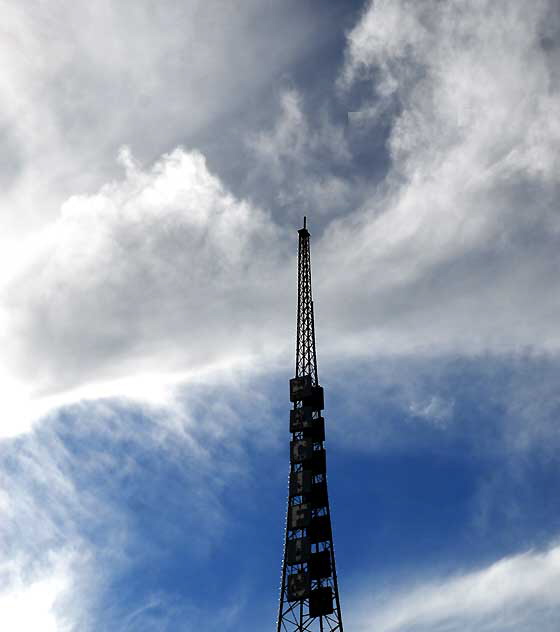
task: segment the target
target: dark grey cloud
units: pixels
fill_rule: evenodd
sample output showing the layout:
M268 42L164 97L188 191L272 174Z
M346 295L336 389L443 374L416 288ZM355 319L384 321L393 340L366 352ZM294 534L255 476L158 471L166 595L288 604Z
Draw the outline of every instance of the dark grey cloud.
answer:
M216 124L226 131L247 102L275 86L286 69L320 41L326 31L321 13L315 14L310 3L245 2L242 6L220 1L115 2L104 0L93 5L79 2L13 4L3 12L4 65L0 91L0 126L10 129L15 142L4 142L2 154L12 156L2 177L11 185L4 190L1 218L3 238L6 242L54 219L61 203L71 194L95 191L100 185L118 174L114 158L121 144L129 144L142 162L150 163L179 144L190 144L207 129L214 130L206 139L225 137Z

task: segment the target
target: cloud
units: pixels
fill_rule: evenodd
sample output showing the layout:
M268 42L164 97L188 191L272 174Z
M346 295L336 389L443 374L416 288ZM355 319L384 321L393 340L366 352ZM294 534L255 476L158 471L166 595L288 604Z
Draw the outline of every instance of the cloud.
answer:
M531 551L502 559L485 568L440 580L432 580L419 583L384 598L379 598L373 603L361 602L361 613L352 624L354 628L362 631L397 632L401 631L420 632L425 630L440 631L528 632L536 629L551 632L556 629L560 610L560 548L556 545L543 552Z
M555 66L559 47L543 45L543 37L559 19L553 3L511 2L505 8L482 0L467 7L457 2L442 3L380 2L371 3L348 37L347 61L342 76L342 86L358 81L371 84L375 96L364 98L363 110L375 118L365 131L373 136L389 119L391 131L386 145L392 162L385 182L360 210L331 224L316 251L316 266L330 272L317 288L337 329L344 323L349 334L340 337L341 348L395 351L410 349L418 351L500 352L531 346L557 350L559 342L556 292L560 226L558 213L560 129L555 111L560 108L560 95Z
M312 213L314 217L338 215L345 212L355 202L355 189L348 170L351 158L344 128L331 121L326 109L309 115L304 110L304 98L294 87L279 93L280 112L271 129L262 130L251 135L246 141L255 162L249 177L252 192L259 188L272 206L278 206L297 222L306 213Z
M281 310L271 308L287 290L287 272L281 262L284 251L283 234L262 211L232 196L208 170L201 154L178 149L162 158L146 172L136 165L127 149L120 155L126 169L125 179L105 185L97 194L71 197L63 206L58 220L37 236L30 251L24 251L3 294L3 370L5 391L12 394L11 416L21 415L26 395L31 414L66 400L64 394L74 392L70 399L105 396L132 388L138 396L143 387L134 386L134 378L143 378L144 387L154 375L181 374L183 378L213 366L245 362L265 349L274 354L278 348L275 332ZM5 435L26 423L23 417L4 426ZM121 379L116 389L109 386Z
M4 19L26 55L13 57L0 82L0 110L8 131L0 133L14 160L0 164L9 217L3 220L13 245L2 271L0 389L3 404L2 437L16 436L44 417L29 435L0 443L6 457L1 468L2 549L13 561L0 602L27 616L30 602L38 601L36 629L70 622L84 630L99 614L93 601L120 574L153 560L146 544L165 550L178 539L176 513L188 528L192 557L209 555L228 525L223 500L231 481L255 481L246 452L252 448L264 455L276 432L258 433L268 403L256 387L255 375L289 363L295 310L295 239L274 204L254 202L276 200L292 219L304 209L312 210L314 283L320 362L345 385L352 363L364 356L391 366L362 374L352 402L340 401L346 445L354 451L399 443L397 418L406 425L408 445L421 452L437 432L445 449L454 438L495 436L508 448L525 450L537 440L552 450L557 438L553 380L542 380L536 405L534 384L522 377L498 399L504 415L483 433L473 432L474 414L443 380L415 384L418 365L403 371L403 363L425 360L428 374L440 358L471 354L487 365L487 350L510 360L525 346L557 353L559 306L554 293L558 263L558 49L552 4L513 2L501 9L479 0L467 12L459 2L378 2L370 4L348 39L347 59L339 88L351 91L360 81L370 88L359 109L357 133L378 141L380 128L391 128L385 150L391 162L386 180L356 191L352 172L357 160L345 132L324 113L306 113L304 91L285 90L275 124L244 139L253 152L249 182L264 181L263 195L234 195L198 149L170 148L206 129L220 139L232 112L260 90L308 43L296 12L254 34L263 3L249 3L247 13L209 3L165 3L151 14L147 3L43 8L31 18L23 9L9 8ZM550 617L558 614L558 548L508 558L480 571L419 585L368 608L361 629L445 629L553 629ZM157 587L143 605L113 604L105 620L134 626L140 617L156 629L163 619L200 611ZM472 503L489 506L511 481L499 479L480 491ZM247 378L236 397L246 403L238 411L221 377ZM368 407L366 422L354 411L372 391L378 408ZM119 151L119 173L112 161L118 147L129 141L134 148ZM393 418L383 419L382 401L391 402ZM71 561L59 567L54 560L68 551ZM500 383L483 392L491 403ZM229 602L216 617L230 619ZM479 520L490 531L491 511ZM77 41L85 22L92 28Z
M454 405L454 400L448 401L436 395L434 395L422 401L413 401L409 407L410 411L414 417L420 418L434 424L435 426L444 427L452 416Z
M369 6L349 36L344 82L369 81L375 97L365 97L362 111L374 118L361 132L372 137L390 121L387 151L392 162L385 181L354 196L352 179L344 179L332 165L352 166L357 161L343 131L321 113L315 122L304 109L304 97L294 89L283 92L277 123L247 139L269 177L268 196L284 196L300 209L318 206L320 196L330 214L322 232L313 229L324 220L311 218L318 340L323 361L364 356L506 353L532 348L556 352L559 344L559 309L554 290L560 258L557 204L560 133L554 112L559 104L552 12L547 3L509 3L505 15L481 1L466 15L458 3L376 3ZM112 178L96 192L67 198L57 218L22 244L12 259L9 283L5 281L0 315L3 353L0 380L9 412L1 433L11 435L29 427L30 421L56 406L81 399L120 395L148 396L146 385L157 384L155 397L165 396L166 383L178 383L213 367L240 366L269 367L292 346L284 326L294 318L295 238L280 226L286 223L246 198L234 196L196 150L175 149L144 168L129 150L119 154L126 175ZM365 203L335 220L342 200L354 205L366 191ZM340 177L342 198L327 185ZM404 28L394 37L394 25L402 21ZM291 172L300 174L292 187Z
M51 557L49 569L38 576L28 577L14 576L14 567L18 567L17 560L12 560L7 564L12 567L11 571L11 582L0 587L0 624L3 629L21 632L34 632L38 630L42 632L64 632L70 629L66 624L65 617L61 616L57 602L68 588L71 582L70 563L70 556L61 554ZM6 566L0 566L0 576L6 575Z
M259 294L269 282L265 272L275 266L277 234L256 208L234 199L208 171L200 153L168 150L193 139L221 140L238 108L273 83L292 61L317 44L312 32L319 24L300 3L274 5L248 1L241 9L219 2L129 2L101 1L93 5L81 2L44 3L30 11L26 2L4 8L1 42L5 54L0 85L0 181L3 193L0 203L0 334L3 352L0 364L0 390L4 405L0 436L9 436L30 428L31 421L66 403L99 396L134 395L156 388L158 399L167 384L201 371L203 364L237 362L266 336L237 318L231 300L243 311L258 314ZM221 221L216 221L207 236L202 225L207 210L200 195L210 204L223 204ZM165 173L143 176L137 161L150 167L156 162ZM121 145L133 145L135 158L114 159ZM248 337L235 352L230 331L245 332ZM189 188L193 196L186 224L177 206L187 202ZM205 340L195 324L205 321L211 335ZM262 271L259 281L241 281L251 275L246 268ZM225 340L211 325L219 321L228 329ZM181 296L194 300L191 309L175 300ZM211 293L222 278L222 299ZM149 177L159 189L147 193ZM172 162L180 163L173 182ZM142 186L150 200L138 198ZM123 163L128 165L125 181L121 174ZM179 327L183 332L181 343L175 338ZM276 287L281 293L282 281L275 276ZM203 358L194 349L197 338ZM254 241L248 254L246 238Z
M56 217L60 204L73 193L93 192L118 173L112 158L122 144L131 144L142 162L151 163L164 152L182 142L191 143L196 136L224 137L219 122L227 128L234 112L276 80L286 67L316 44L317 26L321 34L321 18L311 20L307 9L292 1L278 5L250 0L238 8L218 0L162 1L157 6L147 0L117 2L102 0L94 4L67 0L54 4L23 2L4 7L3 16L4 29L0 39L4 51L0 87L0 141L2 148L0 179L3 190L0 218L2 252L18 250L19 243L31 230L44 226Z
M353 358L323 363L321 372L327 389L329 416L346 419L343 425L334 424L331 431L350 450L363 450L385 453L443 450L453 455L460 444L463 457L486 460L498 457L511 464L512 471L519 470L520 463L530 455L545 463L556 460L560 435L557 422L560 406L557 377L560 365L556 353L512 352L497 354L400 354L380 355L364 360Z
M0 605L13 608L6 613L0 608L0 621L21 624L43 624L57 630L113 628L134 629L139 620L155 629L167 622L172 626L186 620L191 624L208 619L208 611L192 596L195 588L189 584L197 571L213 573L216 551L222 549L226 532L230 538L236 522L227 499L233 491L244 494L254 488L254 464L248 459L249 450L268 450L277 443L277 428L271 424L271 405L262 395L246 399L247 384L225 376L219 381L214 374L212 387L200 382L176 392L175 407L107 400L70 406L58 415L52 414L33 433L0 443L0 506L3 518L0 524ZM123 576L140 577L132 595L121 589L119 601L106 597ZM213 613L210 623L233 616L231 598ZM171 585L164 585L157 579L160 565L181 576ZM35 614L23 615L36 600ZM253 501L247 493L244 510Z

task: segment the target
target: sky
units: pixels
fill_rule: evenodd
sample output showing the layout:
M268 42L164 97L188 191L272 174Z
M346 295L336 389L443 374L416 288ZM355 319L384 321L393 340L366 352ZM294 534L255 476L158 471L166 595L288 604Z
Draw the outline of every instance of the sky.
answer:
M231 632L275 630L284 534L288 462L288 382L294 371L298 229L305 214L310 228L319 374L325 392L329 489L343 620L350 632L557 632L560 612L560 6L557 0L423 0L117 0L0 1L0 404L0 629L12 632Z

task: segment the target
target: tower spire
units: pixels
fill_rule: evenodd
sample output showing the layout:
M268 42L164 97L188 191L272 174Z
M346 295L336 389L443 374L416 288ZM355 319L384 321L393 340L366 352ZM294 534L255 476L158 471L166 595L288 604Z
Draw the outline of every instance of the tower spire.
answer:
M319 385L318 378L311 279L310 235L304 216L303 228L299 229L298 268L298 298L295 376L290 382L290 401L294 404L290 414L290 467L288 507L277 632L343 632L326 477L325 422L322 413L324 406L323 388Z
M304 217L304 227L298 231L299 237L298 260L298 300L296 346L296 377L310 376L313 386L318 386L318 379L315 338L313 304L311 282L310 235L306 226L306 217Z

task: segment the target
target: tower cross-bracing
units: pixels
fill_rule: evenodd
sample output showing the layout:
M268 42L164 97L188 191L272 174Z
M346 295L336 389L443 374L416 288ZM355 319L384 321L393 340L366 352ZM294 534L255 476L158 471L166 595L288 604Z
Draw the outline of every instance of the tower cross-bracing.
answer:
M326 466L324 406L323 388L319 385L318 378L311 279L310 237L304 217L304 226L299 231L298 268L298 298L295 377L290 380L290 400L294 406L290 413L290 468L287 517L277 632L343 632L327 486Z

